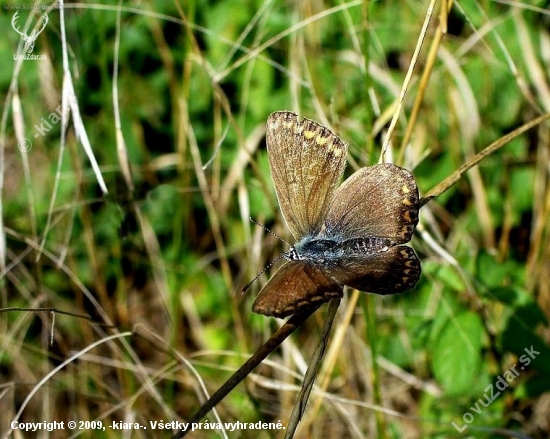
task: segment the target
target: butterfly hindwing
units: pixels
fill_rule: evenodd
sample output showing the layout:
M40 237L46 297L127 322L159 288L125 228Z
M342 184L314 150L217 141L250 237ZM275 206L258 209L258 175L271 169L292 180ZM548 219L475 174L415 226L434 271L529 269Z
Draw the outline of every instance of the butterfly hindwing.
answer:
M330 275L338 282L361 291L384 295L401 293L413 288L418 281L421 273L420 263L413 249L407 246L392 246L388 250L364 257L357 255L340 259L330 268Z
M284 264L271 278L259 293L253 305L253 311L260 314L281 318L317 307L321 304L333 298L341 298L343 294L343 288L318 268L305 261L291 261Z

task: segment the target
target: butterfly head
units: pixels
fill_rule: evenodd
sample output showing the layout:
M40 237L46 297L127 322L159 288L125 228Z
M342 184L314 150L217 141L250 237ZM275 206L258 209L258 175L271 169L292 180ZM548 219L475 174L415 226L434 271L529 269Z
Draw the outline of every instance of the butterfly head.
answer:
M291 261L295 261L302 260L303 258L296 248L295 246L291 247L289 251L287 252L282 253L282 256L286 259Z

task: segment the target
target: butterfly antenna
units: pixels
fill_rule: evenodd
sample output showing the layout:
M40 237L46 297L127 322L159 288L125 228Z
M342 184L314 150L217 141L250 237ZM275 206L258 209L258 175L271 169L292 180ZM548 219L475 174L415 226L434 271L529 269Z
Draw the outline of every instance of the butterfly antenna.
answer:
M259 273L242 289L241 294L244 294L257 279L266 271L273 265L278 261L284 257L284 255L281 255L270 263ZM286 241L278 235L263 225L261 224L251 217L249 217L250 221L257 225L261 227L269 233L276 237L290 247L292 246Z
M259 273L242 289L241 294L244 294L257 279L266 271L273 265L278 261L284 257L284 255L281 255L278 257L270 263Z
M258 222L254 219L251 217L249 217L250 221L259 226L286 244L290 247L292 246L285 240L278 235L277 234Z

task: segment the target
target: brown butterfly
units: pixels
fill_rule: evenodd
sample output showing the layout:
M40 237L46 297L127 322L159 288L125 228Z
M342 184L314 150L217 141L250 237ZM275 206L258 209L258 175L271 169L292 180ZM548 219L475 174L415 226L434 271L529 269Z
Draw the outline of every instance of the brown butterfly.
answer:
M421 274L420 262L412 248L400 245L409 242L418 222L419 202L418 188L412 174L405 169L388 163L362 168L353 174L337 189L337 184L345 169L347 158L347 144L330 130L314 121L300 118L291 111L274 112L268 117L266 140L271 173L282 214L288 227L297 242L283 257L289 260L273 276L260 292L253 305L253 312L281 318L311 309L328 300L342 297L344 285L363 291L384 295L404 292L415 286Z

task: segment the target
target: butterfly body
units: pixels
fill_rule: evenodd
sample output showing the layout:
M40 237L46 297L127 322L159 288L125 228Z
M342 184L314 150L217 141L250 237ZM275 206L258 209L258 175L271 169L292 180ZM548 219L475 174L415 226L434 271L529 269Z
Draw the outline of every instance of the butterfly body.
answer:
M260 292L253 305L253 311L270 316L281 317L308 310L332 298L342 297L344 285L364 291L379 294L391 294L403 292L414 287L420 276L420 263L411 247L401 245L410 241L418 220L419 198L416 183L409 171L388 163L359 169L340 186L336 187L346 165L347 157L347 145L330 130L309 119L300 119L294 112L274 112L268 119L266 136L271 174L284 219L297 242L283 257L288 260L275 274Z
M341 239L321 237L306 237L299 242L287 253L283 254L287 260L303 260L319 266L326 269L338 264L343 258L355 257L360 258L367 258L375 256L377 253L387 251L391 244L391 240L384 238L374 237L370 237L347 239Z

